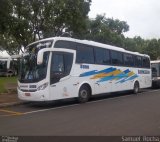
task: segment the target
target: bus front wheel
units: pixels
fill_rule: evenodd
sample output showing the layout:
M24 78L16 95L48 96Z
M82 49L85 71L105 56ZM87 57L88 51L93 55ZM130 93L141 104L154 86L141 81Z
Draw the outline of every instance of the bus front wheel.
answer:
M80 103L84 103L88 101L90 97L91 93L89 92L91 92L89 88L90 87L88 87L84 85L84 86L81 87L79 91L79 95L78 100Z
M134 84L133 93L136 94L139 92L139 84L137 80Z

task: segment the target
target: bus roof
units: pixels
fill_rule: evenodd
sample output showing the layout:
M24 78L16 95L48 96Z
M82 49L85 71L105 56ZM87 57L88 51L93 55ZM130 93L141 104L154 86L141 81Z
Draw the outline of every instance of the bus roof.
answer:
M152 61L150 62L152 63L160 63L160 60L154 60Z
M46 38L32 43L27 46L29 46L33 44L37 43L41 41L45 41L52 40L56 41L59 40L63 40L75 42L89 45L96 46L107 49L114 50L127 53L137 55L149 57L150 56L146 54L142 54L138 52L134 52L126 50L123 48L110 45L101 43L88 40L82 40L66 37L52 37L50 38Z

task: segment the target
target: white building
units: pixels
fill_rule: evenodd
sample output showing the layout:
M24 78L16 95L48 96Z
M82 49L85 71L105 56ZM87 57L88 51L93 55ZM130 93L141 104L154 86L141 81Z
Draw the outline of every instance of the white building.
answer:
M7 58L11 56L5 51L0 51L0 59L2 57L3 58Z

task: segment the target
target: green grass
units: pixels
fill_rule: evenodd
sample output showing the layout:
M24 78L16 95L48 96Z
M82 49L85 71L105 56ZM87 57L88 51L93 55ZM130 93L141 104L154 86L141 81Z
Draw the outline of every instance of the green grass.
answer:
M13 83L17 84L17 77L0 77L0 94L3 93L7 93L8 91L6 87L7 82L8 83L12 83L15 84Z

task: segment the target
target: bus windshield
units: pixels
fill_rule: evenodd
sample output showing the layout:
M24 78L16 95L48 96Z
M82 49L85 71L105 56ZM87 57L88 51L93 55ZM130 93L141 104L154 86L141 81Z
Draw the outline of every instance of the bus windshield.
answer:
M37 64L37 57L38 51L44 48L48 48L52 46L52 41L46 41L44 42L40 42L27 47L25 54L21 59L20 62L20 68L19 81L23 83L34 83L39 81L45 78L47 73L47 69L49 54L49 52L45 52L44 56L43 57L44 59L42 64L40 65Z
M33 54L32 55L28 55L23 57L20 62L20 70L19 81L24 83L35 82L39 81L45 78L46 76L47 70L48 58L49 54L47 51L44 55L44 60L43 64L39 65L38 66L36 62L37 60L37 56Z

